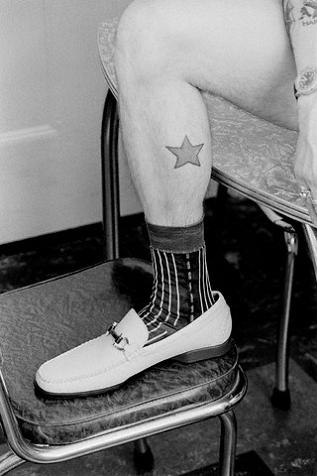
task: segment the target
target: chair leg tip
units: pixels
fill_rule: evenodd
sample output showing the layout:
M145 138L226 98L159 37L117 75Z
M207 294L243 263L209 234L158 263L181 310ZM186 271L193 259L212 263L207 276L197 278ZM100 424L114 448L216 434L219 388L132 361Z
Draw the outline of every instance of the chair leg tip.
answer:
M290 409L291 405L290 391L288 389L284 391L279 390L276 388L274 388L271 398L271 402L274 407L281 410L285 410L286 411Z
M140 448L136 447L135 446L134 453L134 465L137 473L139 474L150 473L153 471L154 467L154 457L151 449L149 445L147 443L146 445L140 452Z

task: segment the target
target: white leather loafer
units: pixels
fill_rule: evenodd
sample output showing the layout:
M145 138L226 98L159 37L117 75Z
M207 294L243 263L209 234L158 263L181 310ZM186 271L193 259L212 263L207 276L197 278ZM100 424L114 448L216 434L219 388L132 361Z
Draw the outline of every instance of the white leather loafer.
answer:
M136 312L132 308L118 324L114 323L106 333L71 350L43 364L36 373L35 384L41 391L48 395L57 397L80 396L100 393L117 387L131 377L160 362L169 359L174 359L187 363L193 362L223 355L229 350L232 344L230 337L232 324L230 310L223 297L220 293L216 292L213 296L218 299L211 308L185 327L154 343L147 345L148 335L148 329Z

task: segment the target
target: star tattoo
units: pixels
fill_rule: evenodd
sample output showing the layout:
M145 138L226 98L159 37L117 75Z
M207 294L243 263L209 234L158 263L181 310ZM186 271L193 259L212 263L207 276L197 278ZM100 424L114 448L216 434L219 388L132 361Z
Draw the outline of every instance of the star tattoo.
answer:
M192 144L186 134L181 147L175 147L165 146L172 154L176 156L177 160L174 168L176 169L181 167L187 164L191 164L197 166L201 166L198 156L202 148L203 148L204 144L194 145Z

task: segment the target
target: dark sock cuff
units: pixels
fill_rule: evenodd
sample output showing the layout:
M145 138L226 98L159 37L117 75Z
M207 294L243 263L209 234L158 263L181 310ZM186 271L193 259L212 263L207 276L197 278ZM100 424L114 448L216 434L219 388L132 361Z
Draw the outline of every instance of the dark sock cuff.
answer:
M203 219L201 221L192 225L183 227L174 227L154 225L149 223L147 225L150 242L151 247L163 251L175 253L190 253L201 249L204 245L204 224Z

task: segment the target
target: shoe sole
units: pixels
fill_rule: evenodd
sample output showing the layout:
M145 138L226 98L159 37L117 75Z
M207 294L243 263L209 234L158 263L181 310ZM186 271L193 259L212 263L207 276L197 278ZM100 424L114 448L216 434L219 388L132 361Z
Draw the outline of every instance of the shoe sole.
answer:
M231 338L230 338L222 344L215 346L202 348L202 349L195 350L181 354L170 359L170 360L174 360L182 363L189 364L213 358L220 357L229 351L231 347L233 342Z
M234 346L234 342L232 338L230 338L222 344L191 351L167 359L166 361L175 361L186 364L190 364L201 361L223 356ZM119 389L120 387L138 374L134 374L133 376L117 385L110 387L85 392L71 393L52 393L42 389L34 379L35 394L40 397L46 397L55 400L71 398L80 398L100 395L100 394L113 391ZM146 369L139 373L146 371ZM160 364L158 363L154 365Z

